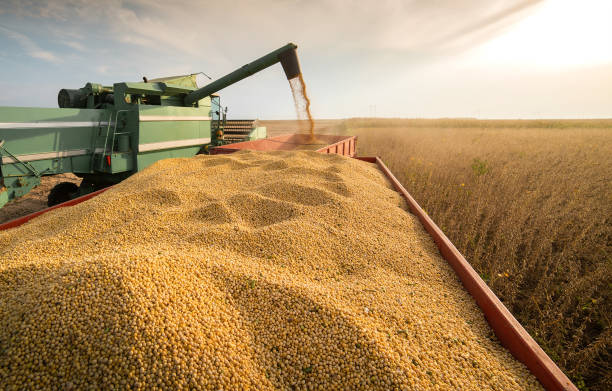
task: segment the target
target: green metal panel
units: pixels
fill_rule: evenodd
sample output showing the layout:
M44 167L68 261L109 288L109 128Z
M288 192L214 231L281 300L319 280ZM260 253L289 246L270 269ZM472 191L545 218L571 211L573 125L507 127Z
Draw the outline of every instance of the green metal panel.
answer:
M161 82L149 83L137 82L135 83L117 83L115 86L120 87L128 93L133 94L142 94L165 95L173 95L190 93L196 89L195 87L188 87L178 84L167 82Z
M91 159L91 154L71 157L29 161L29 166L34 168L41 176L46 175L51 175L61 173L65 173L78 172L77 167L89 167ZM17 163L13 164L5 164L2 165L2 173L3 177L26 176L37 176L32 172L22 164Z
M0 207L1 207L7 203L9 202L9 190L5 187L0 187Z
M191 147L179 148L161 151L153 152L140 153L138 156L138 167L139 171L158 161L159 160L171 158L177 158L192 157L199 153L202 148L197 146L195 147Z
M89 159L76 159L75 157L88 155L92 153L92 144L97 133L104 131L108 128L112 112L105 110L0 107L0 140L5 140L2 163L2 171L4 176L29 172L24 165L14 160L6 151L37 169L41 174L50 174L72 172L79 169L89 171Z
M6 203L14 199L22 196L26 194L34 188L40 184L40 178L33 176L28 176L24 177L7 177L3 178L4 182L4 187L0 187L0 208Z
M210 124L210 97L200 101L200 107L196 108L163 106L139 106L139 118L137 170L141 170L156 161L164 158L177 157L189 157L197 154L202 146L210 142L211 135Z
M172 83L172 84L190 88L194 89L198 88L196 80L197 73L193 73L195 74L173 76L158 78L148 80L149 83L156 82Z
M150 122L140 122L139 129L139 150L142 149L142 145L166 141L190 139L195 139L200 138L200 126L199 121L178 121L174 122L166 121L152 121Z
M0 193L0 207L6 202L24 195L40 183L40 176L53 174L73 172L89 172L95 137L98 133L108 130L111 112L106 110L0 107L0 140L5 140L0 152L0 168L2 175L2 184L6 190Z
M111 157L111 173L119 173L127 171L132 171L134 168L133 161L134 161L132 153L114 153L110 155Z
M0 122L38 122L53 121L57 122L76 121L106 121L108 118L108 111L104 117L105 110L89 109L69 109L49 108L27 107L0 107Z
M139 144L151 143L155 142L206 137L210 137L210 107L191 108L166 106L159 106L155 107L147 106L140 106L139 129ZM194 120L188 120L191 116ZM203 122L205 126L200 126Z

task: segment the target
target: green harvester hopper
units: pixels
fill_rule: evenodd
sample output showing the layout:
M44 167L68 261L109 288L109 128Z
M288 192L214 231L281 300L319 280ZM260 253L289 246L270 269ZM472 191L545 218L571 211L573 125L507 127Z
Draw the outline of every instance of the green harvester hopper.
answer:
M148 80L144 77L142 82L124 82L106 86L89 82L81 89L61 89L58 95L59 108L0 107L0 207L26 194L40 183L42 176L64 173L73 173L83 179L80 186L67 182L58 184L49 195L50 206L115 184L161 159L179 157L188 157L207 152L209 148L229 143L266 137L265 129L243 120L231 122L227 120L216 92L280 61L289 80L301 74L295 45L290 43L201 88L196 87L196 74ZM233 130L226 138L223 131L226 125Z

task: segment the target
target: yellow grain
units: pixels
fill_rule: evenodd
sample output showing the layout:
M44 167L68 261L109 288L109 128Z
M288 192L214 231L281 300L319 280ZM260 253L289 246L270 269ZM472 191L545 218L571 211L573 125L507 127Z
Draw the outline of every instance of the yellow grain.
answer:
M242 153L160 161L90 201L48 213L21 227L0 233L0 389L48 388L59 389L103 388L164 389L433 389L540 389L536 379L495 340L482 314L415 218L404 210L402 200L373 165L338 156L301 152Z

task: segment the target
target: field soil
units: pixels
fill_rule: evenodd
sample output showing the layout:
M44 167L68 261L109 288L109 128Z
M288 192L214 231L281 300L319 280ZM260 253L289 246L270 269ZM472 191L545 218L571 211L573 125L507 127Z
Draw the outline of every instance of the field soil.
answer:
M62 182L72 182L80 185L81 179L72 174L59 174L57 175L45 176L41 178L41 184L23 197L11 202L0 209L0 224L43 209L47 207L47 198L50 191L54 186Z

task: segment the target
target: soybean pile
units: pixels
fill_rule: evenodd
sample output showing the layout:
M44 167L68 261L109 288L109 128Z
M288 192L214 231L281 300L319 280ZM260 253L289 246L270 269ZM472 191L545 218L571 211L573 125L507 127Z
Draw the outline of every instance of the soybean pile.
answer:
M74 206L49 212L22 226L0 233L0 389L245 389L348 389L469 389L520 390L541 388L536 379L499 344L482 314L415 217L408 213L403 202L375 165L339 156L305 151L250 152L159 161L98 196Z

